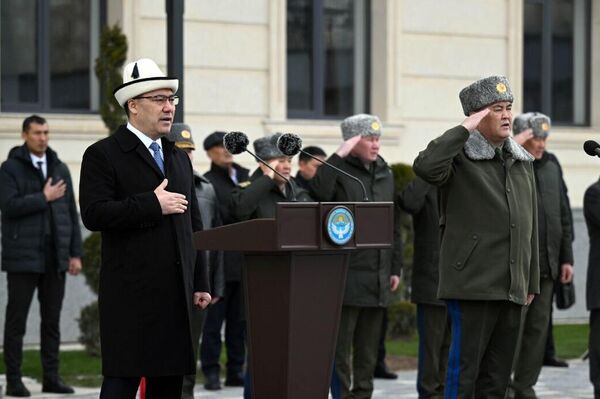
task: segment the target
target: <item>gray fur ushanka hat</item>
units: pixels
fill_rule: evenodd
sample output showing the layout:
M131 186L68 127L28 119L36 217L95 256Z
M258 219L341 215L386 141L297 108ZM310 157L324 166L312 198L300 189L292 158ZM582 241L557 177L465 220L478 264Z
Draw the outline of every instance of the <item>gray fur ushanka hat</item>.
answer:
M254 150L256 155L260 158L264 160L269 160L285 156L284 154L279 151L276 144L279 137L282 133L277 133L270 136L263 137L256 139L253 143Z
M342 134L344 141L350 138L358 135L367 136L381 136L381 122L377 116L366 114L357 114L344 119L341 124Z
M513 133L516 135L529 128L531 128L535 137L543 138L547 138L550 133L551 123L551 119L547 115L537 112L529 112L516 116L513 122Z
M472 112L478 111L487 106L499 102L504 101L513 102L513 95L508 81L506 77L498 75L494 75L477 81L466 87L461 90L459 96L464 113L467 117Z

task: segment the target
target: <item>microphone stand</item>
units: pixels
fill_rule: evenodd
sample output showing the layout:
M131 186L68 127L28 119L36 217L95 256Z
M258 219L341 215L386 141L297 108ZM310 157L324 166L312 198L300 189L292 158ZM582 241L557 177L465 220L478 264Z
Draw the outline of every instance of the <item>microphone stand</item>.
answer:
M245 151L252 155L255 159L261 163L266 166L277 175L283 179L289 185L292 197L292 202L297 202L296 193L292 183L290 179L287 178L278 172L273 168L265 161L250 151L246 149Z
M314 159L321 163L321 164L326 165L344 175L359 183L362 189L363 193L363 201L367 202L368 200L367 192L362 181L356 177L327 162L322 160L317 157L310 154L301 149L299 151L313 159Z

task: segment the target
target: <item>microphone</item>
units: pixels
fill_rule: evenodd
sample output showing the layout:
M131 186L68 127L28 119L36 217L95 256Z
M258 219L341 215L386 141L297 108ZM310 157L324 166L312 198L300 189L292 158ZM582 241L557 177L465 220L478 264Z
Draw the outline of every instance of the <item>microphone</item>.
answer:
M589 140L584 143L583 148L586 153L591 156L599 156L600 158L600 146L597 142L592 140Z
M264 165L285 181L286 181L290 188L293 203L297 201L294 187L290 180L280 173L278 172L265 161L247 149L249 142L247 135L242 132L228 132L223 138L223 144L226 150L234 156L243 152L247 152L255 158L256 160Z
M223 138L223 144L226 150L233 155L239 154L247 150L247 147L249 143L248 137L244 133L240 132L230 132L225 134Z
M293 156L300 152L302 148L302 142L301 138L297 135L292 133L283 133L277 140L276 145L280 152L287 156Z
M362 181L354 176L331 164L302 150L302 140L298 135L291 133L285 133L280 136L277 141L277 147L284 155L293 156L300 152L308 156L346 176L359 183L363 193L363 201L368 201L367 192Z

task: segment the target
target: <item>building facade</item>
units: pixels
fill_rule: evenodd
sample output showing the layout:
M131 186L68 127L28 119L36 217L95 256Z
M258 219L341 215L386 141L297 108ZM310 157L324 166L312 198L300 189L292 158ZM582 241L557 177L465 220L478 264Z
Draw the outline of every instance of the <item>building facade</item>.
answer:
M275 132L299 133L306 145L320 145L330 154L342 141L338 123L347 116L361 111L379 115L383 121L382 156L389 162L410 163L432 138L464 119L457 92L472 81L491 74L507 75L515 92L514 113L539 110L553 117L554 127L547 146L562 162L576 220L576 271L579 302L574 309L554 314L558 318L585 320L584 285L587 250L587 235L581 214L583 194L600 173L600 161L583 154L582 143L588 139L600 140L600 0L361 0L185 0L184 21L184 65L183 94L184 121L192 126L197 143L213 130L244 131L253 139ZM97 112L102 97L92 69L99 50L99 31L104 24L121 26L129 41L128 60L151 57L166 71L166 0L1 0L0 9L2 16L0 39L0 160L13 146L21 144L20 129L23 117L36 112L50 120L51 144L70 168L77 185L81 156L88 145L108 134ZM200 150L195 159L197 170L206 171L209 163ZM238 161L251 168L255 163L249 155L240 155ZM0 309L6 305L0 291Z

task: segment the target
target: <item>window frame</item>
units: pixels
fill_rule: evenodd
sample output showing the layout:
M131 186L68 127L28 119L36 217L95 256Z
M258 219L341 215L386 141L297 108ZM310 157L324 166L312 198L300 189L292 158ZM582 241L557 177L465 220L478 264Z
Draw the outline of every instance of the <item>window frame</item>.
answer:
M311 69L313 76L312 89L312 100L314 110L292 110L286 105L287 118L292 119L305 119L338 120L345 115L325 115L325 47L322 39L324 32L323 23L324 19L323 8L325 0L312 0L312 58ZM363 65L364 77L361 89L357 91L357 85L353 85L354 95L362 92L364 99L359 101L364 103L364 109L356 110L358 100L354 97L353 113L361 112L368 113L370 108L371 64L370 60L371 50L370 42L371 38L371 0L362 0L363 15L355 15L354 29L358 25L356 16L363 20L362 31L359 40L365 42L357 54L364 57ZM356 69L357 49L354 54L355 82L357 73ZM362 6L353 0L354 12ZM286 98L289 91L286 83ZM286 61L287 57L287 42L286 44Z
M10 102L0 101L0 112L20 112L29 113L36 112L40 113L97 114L100 109L94 109L95 106L99 107L100 98L101 94L99 89L94 93L91 87L89 108L85 109L57 108L51 108L51 96L50 89L51 85L50 72L50 36L49 31L50 9L50 3L46 0L36 0L36 37L37 45L36 52L38 76L38 85L37 87L38 101L34 103L30 103ZM105 26L107 17L107 0L97 0L97 7L93 7L94 3L90 1L90 17L93 17L96 11L98 14L99 24L94 24L90 23L90 29L87 34L91 34L91 30L94 26L98 26L97 39L98 43L94 47L94 43L90 43L90 50L98 49L102 27ZM90 53L90 86L94 86L98 89L98 84L92 84L91 80L96 79L92 61L97 55ZM98 97L95 102L93 96Z
M552 56L553 50L552 43L553 37L552 20L554 4L552 0L525 0L525 4L539 5L542 7L541 46L541 107L540 112L552 116L552 107L553 99L552 80L553 76L552 65ZM588 127L591 126L591 102L592 100L591 91L592 35L592 1L586 0L585 11L586 19L584 28L587 39L585 50L585 83L585 110L586 116L585 121L581 123L560 121L555 122L553 117L553 125L558 126ZM525 65L523 65L523 75L525 75L524 71ZM575 76L576 71L572 72Z

